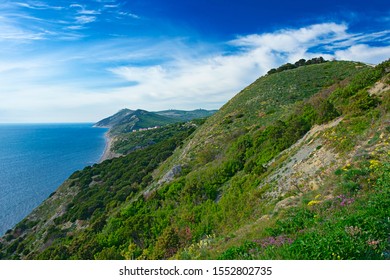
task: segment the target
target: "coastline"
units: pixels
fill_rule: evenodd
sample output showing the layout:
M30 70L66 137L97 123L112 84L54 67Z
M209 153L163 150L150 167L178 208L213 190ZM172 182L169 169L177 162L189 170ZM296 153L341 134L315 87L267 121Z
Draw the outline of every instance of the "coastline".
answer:
M111 144L109 148L105 137L105 148L101 137L107 132L92 128L91 123L47 124L30 124L1 125L2 144L0 151L0 176L5 183L0 190L0 239L8 230L13 228L36 208L40 205L68 179L75 171L102 161L103 157L110 157L111 155L103 153L102 148L110 152ZM34 133L34 137L30 137L30 133Z
M119 155L111 151L112 146L114 139L114 138L110 136L110 131L107 131L104 135L106 142L105 149L102 156L101 157L99 161L99 163L100 163L106 160L114 158L119 156Z

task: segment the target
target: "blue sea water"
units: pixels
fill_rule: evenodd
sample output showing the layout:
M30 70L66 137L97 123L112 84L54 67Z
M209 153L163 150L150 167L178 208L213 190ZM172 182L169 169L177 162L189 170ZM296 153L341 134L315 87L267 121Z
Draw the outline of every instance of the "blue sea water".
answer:
M52 193L75 171L98 162L104 151L105 145L104 134L108 129L96 128L89 124L0 124L0 236L20 221Z

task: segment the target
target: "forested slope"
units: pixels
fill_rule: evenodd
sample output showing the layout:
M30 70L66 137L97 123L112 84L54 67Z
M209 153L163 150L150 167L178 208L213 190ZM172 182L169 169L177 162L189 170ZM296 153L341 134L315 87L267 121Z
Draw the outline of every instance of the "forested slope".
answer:
M98 164L75 173L37 209L0 240L1 258L8 259L165 259L171 258L188 259L389 259L390 155L389 151L390 65L389 60L372 68L361 63L332 61L273 72L260 78L239 93L216 113L205 121L195 121L165 126L141 138L148 145L137 144L133 135L117 143L116 149L127 155Z

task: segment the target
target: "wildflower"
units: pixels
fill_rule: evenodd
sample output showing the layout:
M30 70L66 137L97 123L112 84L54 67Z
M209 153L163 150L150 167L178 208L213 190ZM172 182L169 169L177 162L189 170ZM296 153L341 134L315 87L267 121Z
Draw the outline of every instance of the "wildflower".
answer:
M351 204L355 201L354 200L353 198L348 198L343 200L342 200L340 204L340 206L343 206Z
M254 240L254 242L258 244L262 247L265 248L269 246L274 246L279 247L285 244L290 244L294 241L292 239L287 237L283 235L279 235L281 236L273 237L269 237L262 239L258 240Z
M381 163L380 161L376 160L370 160L370 162L369 160L370 164L369 168L371 169L375 169L379 167Z
M338 198L340 201L340 206L344 206L352 204L355 200L354 198L348 198L344 195L340 195L335 198Z
M351 164L349 163L345 165L342 169L344 171L348 171L349 167L350 169Z
M375 249L379 246L377 245L381 242L378 240L369 240L368 239L367 244L374 249Z
M322 201L315 200L310 201L307 205L310 206L315 205L321 202Z

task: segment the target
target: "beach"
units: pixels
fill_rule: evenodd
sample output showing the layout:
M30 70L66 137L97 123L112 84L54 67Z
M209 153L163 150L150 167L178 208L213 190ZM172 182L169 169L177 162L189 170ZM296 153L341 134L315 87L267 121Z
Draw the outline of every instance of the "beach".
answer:
M107 131L104 135L106 142L105 149L103 154L101 158L100 159L99 163L100 163L108 159L111 159L119 156L119 154L117 154L111 151L112 146L115 139L115 138L110 136L110 131Z

